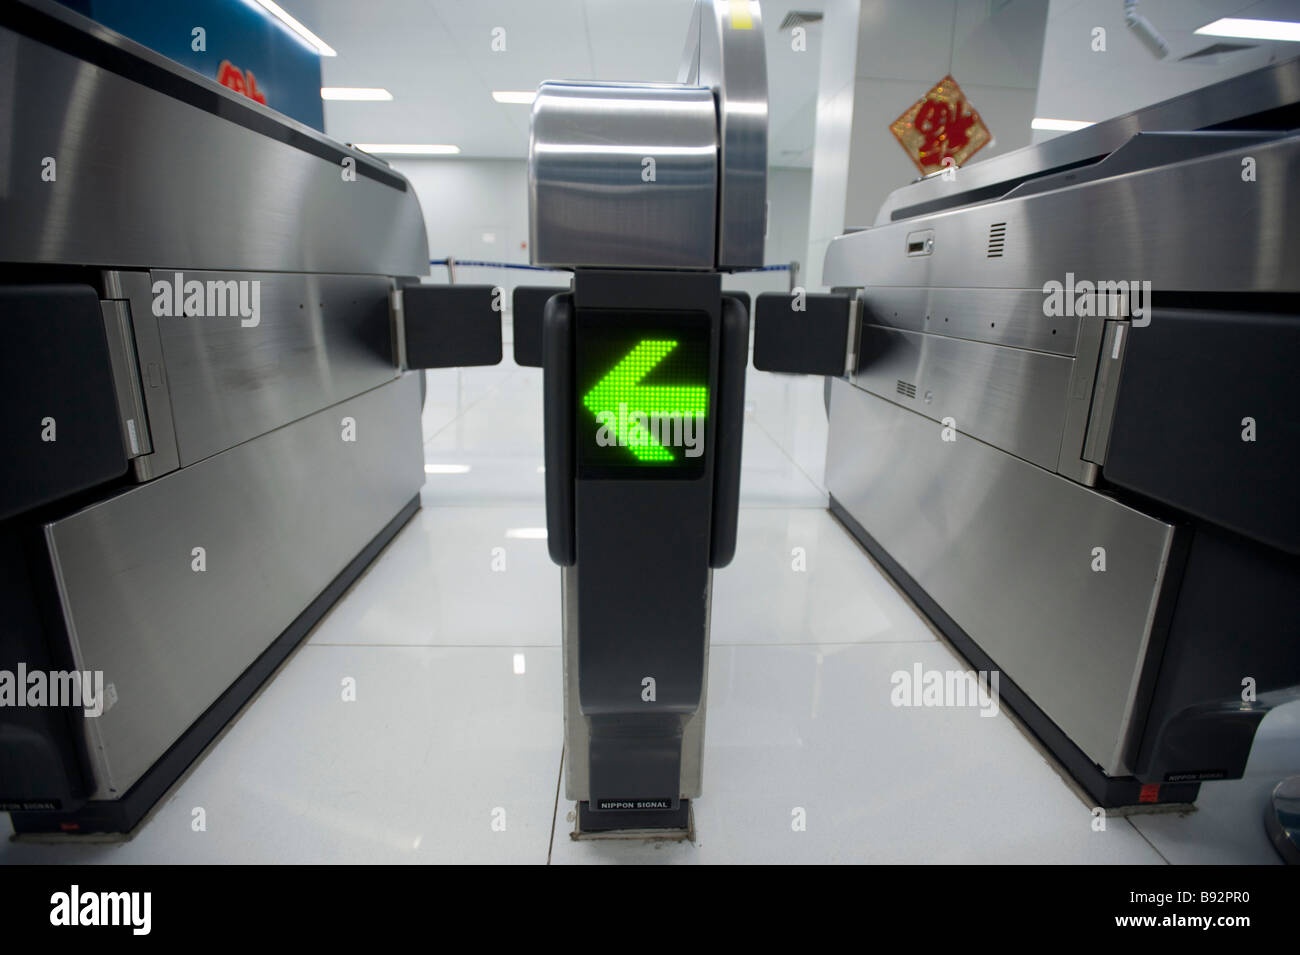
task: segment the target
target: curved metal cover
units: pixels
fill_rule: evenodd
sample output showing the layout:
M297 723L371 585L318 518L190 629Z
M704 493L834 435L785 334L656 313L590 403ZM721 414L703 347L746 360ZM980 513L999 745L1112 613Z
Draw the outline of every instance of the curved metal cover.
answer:
M662 85L635 85L547 82L540 86L532 111L528 166L531 262L535 265L710 269L714 265L718 143L713 94L707 89Z
M764 264L768 114L766 59L760 9L758 0L702 0L696 4L678 82L712 88L716 97L721 146L716 266L722 270L758 267Z

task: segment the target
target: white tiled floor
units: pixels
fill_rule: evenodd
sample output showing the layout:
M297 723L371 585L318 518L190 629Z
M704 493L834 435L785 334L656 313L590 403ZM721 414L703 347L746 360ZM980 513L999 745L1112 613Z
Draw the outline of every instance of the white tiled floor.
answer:
M1264 798L1277 778L1295 770L1300 710L1293 706L1271 714L1258 736L1246 780L1203 785L1197 812L1109 819L1105 832L1094 832L1090 810L1010 717L983 718L975 709L895 708L889 703L890 675L918 663L927 669L966 669L824 509L823 468L826 428L821 381L750 372L738 553L732 566L715 574L704 797L695 803L696 843L572 842L569 804L556 796L562 756L559 573L529 530L544 527L540 372L507 362L503 367L430 373L423 427L429 473L420 511L131 841L116 845L0 843L0 861L135 862L822 862L1276 862L1261 825ZM355 680L356 700L343 702L342 685ZM195 810L202 808L207 830L194 831ZM806 831L791 826L798 810L806 815Z

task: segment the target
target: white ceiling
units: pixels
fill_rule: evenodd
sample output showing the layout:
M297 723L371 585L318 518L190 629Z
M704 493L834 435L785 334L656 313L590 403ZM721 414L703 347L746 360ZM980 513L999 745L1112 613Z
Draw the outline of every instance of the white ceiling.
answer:
M490 91L532 89L545 79L674 82L683 51L693 0L327 0L280 0L280 4L335 49L339 55L321 60L324 86L386 87L394 96L393 102L325 102L326 132L345 142L453 143L468 157L525 158L530 107L495 103ZM821 10L823 0L765 0L762 5L768 55L771 166L811 166L821 26L809 26L807 52L792 51L789 34L777 30L788 10ZM505 28L506 51L491 50L495 27Z
M1300 54L1300 43L1233 40L1195 34L1194 30L1225 16L1251 19L1300 20L1300 0L1141 0L1138 9L1164 37L1170 49L1168 58L1155 59L1125 25L1122 2L1109 3L1096 0L1054 0L1050 8L1035 115L1052 118L1098 121L1173 97ZM1249 48L1186 59L1182 58L1218 43L1242 44ZM1107 50L1102 55L1092 51L1092 31L1099 26L1106 30ZM1036 130L1035 143L1061 134Z
M1047 0L878 0L861 0L856 70L857 78L915 81L918 98L950 72L962 87L991 86L1033 90L1037 85Z
M281 4L339 52L322 60L324 86L386 87L395 96L393 102L325 102L326 132L346 142L453 143L465 157L525 158L530 107L495 103L490 91L533 89L546 78L662 82L675 80L694 0L280 0ZM1040 56L1089 59L1087 33L1093 23L1107 23L1116 52L1147 57L1123 25L1123 0L1051 0L1045 52L1040 38L1047 0L861 0L857 76L916 81L918 94L950 69L962 84L1032 90L1038 85ZM821 11L825 0L762 0L770 99L769 165L807 167L812 161L822 25L809 25L807 52L792 51L789 33L777 30L788 11ZM1215 41L1191 32L1217 17L1237 15L1268 19L1298 19L1300 0L1141 0L1139 8L1168 39L1172 56L1159 64L1163 80L1190 71L1212 82L1216 67L1232 73L1293 52L1299 44L1269 44L1247 51L1180 63L1177 58ZM495 27L505 28L506 51L492 52L492 36ZM1153 99L1162 99L1160 83L1148 76Z

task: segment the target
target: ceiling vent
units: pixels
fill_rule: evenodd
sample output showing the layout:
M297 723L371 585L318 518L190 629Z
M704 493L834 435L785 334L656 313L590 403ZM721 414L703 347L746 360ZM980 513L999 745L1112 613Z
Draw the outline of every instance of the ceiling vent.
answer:
M821 22L823 18L823 13L816 11L798 11L792 10L786 14L779 27L780 31L791 30L798 26Z

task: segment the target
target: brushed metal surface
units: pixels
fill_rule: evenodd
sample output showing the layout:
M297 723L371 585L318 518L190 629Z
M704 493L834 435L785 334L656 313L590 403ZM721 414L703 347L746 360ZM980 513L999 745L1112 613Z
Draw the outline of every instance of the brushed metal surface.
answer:
M709 89L667 86L545 82L539 88L532 110L528 166L530 254L533 265L658 267L707 269L713 267L718 174L718 131L713 95Z
M870 285L863 293L864 321L888 327L1067 355L1074 355L1080 319L1074 316L1045 317L1043 310L1044 296L1041 289L904 287Z
M1065 282L1068 271L1083 280L1149 280L1154 291L1300 291L1300 231L1291 226L1300 216L1300 136L1293 137L1039 194L920 217L844 235L832 240L825 258L824 283L833 286L1042 289L1047 281ZM917 258L900 254L906 235L922 226L935 230L934 254ZM986 257L989 227L1006 224L1005 243L1001 257ZM1256 162L1256 181L1242 181L1242 159L1250 155Z
M1099 121L1092 126L962 168L957 179L946 179L938 173L895 190L887 198L876 216L875 225L889 223L894 211L930 201L944 199L1109 154L1140 132L1197 130L1300 101L1300 57L1278 63L1119 116Z
M141 387L149 428L151 451L133 459L131 463L136 481L149 481L180 466L158 320L152 313L149 276L147 272L107 270L101 276L110 300L125 302L129 309L137 356Z
M717 101L720 150L718 205L717 265L721 270L763 266L766 232L766 190L768 118L766 54L760 5L756 0L697 0L688 32L687 46L677 81L711 88Z
M1101 350L1092 412L1089 418L1082 458L1101 466L1105 463L1122 371L1126 343L1133 329L1129 322L1107 322Z
M373 276L312 275L183 271L183 282L259 282L260 313L257 324L246 328L241 316L166 316L157 318L181 466L185 466L398 376L392 351L389 306L391 280ZM169 282L164 293L176 284L175 272L153 271L150 283Z
M1099 477L1099 467L1094 463L1084 459L1084 450L1106 321L1098 317L1086 317L1080 323L1061 437L1061 446L1056 468L1057 473L1089 486L1095 486Z
M1131 728L1139 729L1142 717L1139 682L1146 660L1157 598L1162 588L1174 527L964 435L945 443L933 422L837 379L832 384L826 481L828 490L919 584L1091 759L1113 776L1128 773L1122 752ZM1092 572L1093 547L1106 547L1107 571Z
M1056 470L1074 360L1063 356L866 324L862 325L857 373L853 377L853 384L937 422L951 417L957 429L1050 470ZM933 440L939 440L939 426L934 427Z
M122 432L123 445L130 459L152 452L137 360L129 306L127 302L119 300L101 300L101 311L103 316Z
M589 800L589 731L587 719L580 711L578 681L578 653L579 641L577 603L577 566L561 566L563 699L565 735L565 799L576 802ZM700 706L684 721L681 761L680 797L695 799L702 794L702 763L707 704L709 655L708 624L711 618L712 570L708 577L705 644Z
M413 188L400 189L362 174L345 181L341 161L330 161L0 26L0 198L0 262L76 264L116 268L175 268L424 275L429 269L424 219ZM198 90L219 109L252 110L287 137L406 181L375 160L175 64L55 4L24 0L24 4L86 30L91 41L109 43L119 55L137 58ZM42 159L56 158L56 181L42 182Z
M423 483L418 375L409 375L46 525L45 529L77 668L103 671L105 684L114 686L117 701L98 718L84 720L96 773L96 799L116 798L128 788L328 584L415 494ZM340 419L356 418L356 442L342 441ZM206 571L192 570L194 547L206 548Z

